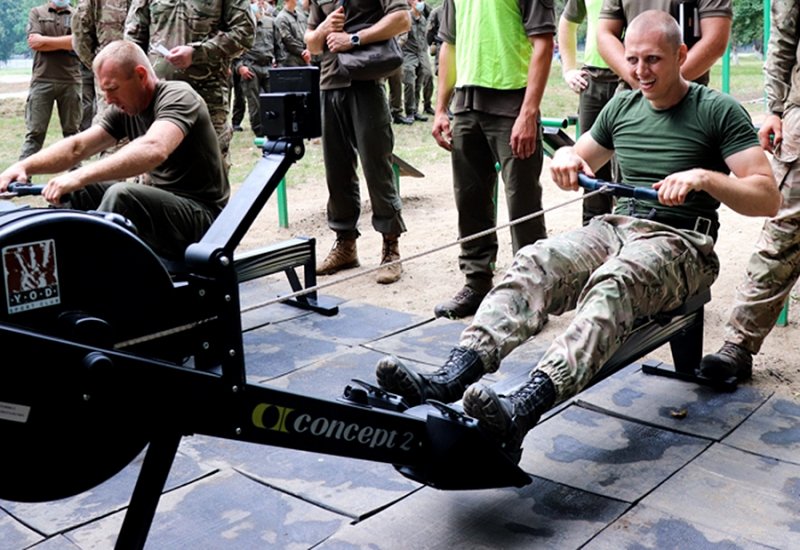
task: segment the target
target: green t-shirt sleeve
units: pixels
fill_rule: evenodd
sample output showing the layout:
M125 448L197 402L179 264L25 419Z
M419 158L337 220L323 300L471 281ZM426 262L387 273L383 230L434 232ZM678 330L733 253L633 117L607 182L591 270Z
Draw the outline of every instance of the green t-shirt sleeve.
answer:
M200 105L203 100L190 89L170 88L164 88L157 98L154 110L154 121L167 120L177 125L181 130L185 136L189 134L190 130L197 120L200 110Z
M718 125L716 135L720 136L721 140L719 147L722 157L726 159L734 154L754 146L759 147L758 137L749 114L738 102L726 95L720 93L715 100L714 108L710 112L710 119L709 123Z
M568 22L579 24L583 22L586 17L586 8L584 0L567 0L562 15Z

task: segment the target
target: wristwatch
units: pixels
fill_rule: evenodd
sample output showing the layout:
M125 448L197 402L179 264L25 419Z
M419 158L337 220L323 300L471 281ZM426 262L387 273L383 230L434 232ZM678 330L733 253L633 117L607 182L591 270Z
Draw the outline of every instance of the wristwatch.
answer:
M357 34L351 34L350 37L350 41L353 47L357 47L361 45L361 40L359 35Z

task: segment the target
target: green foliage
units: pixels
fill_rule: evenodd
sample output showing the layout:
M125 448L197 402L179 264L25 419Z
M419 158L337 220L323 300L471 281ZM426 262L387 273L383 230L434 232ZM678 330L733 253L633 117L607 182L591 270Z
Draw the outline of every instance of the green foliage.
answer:
M732 33L732 43L739 46L748 45L755 45L757 50L761 50L763 31L763 0L733 0L733 5L734 15Z
M30 9L36 5L43 4L45 0L1 0L0 5L0 61L5 61L12 55L24 54L29 52L26 39L26 26Z

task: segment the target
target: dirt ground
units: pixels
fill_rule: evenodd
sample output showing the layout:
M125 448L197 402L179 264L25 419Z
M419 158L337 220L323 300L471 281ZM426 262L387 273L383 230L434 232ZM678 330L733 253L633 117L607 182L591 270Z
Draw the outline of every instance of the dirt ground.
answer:
M415 165L425 174L424 178L401 177L403 213L408 229L401 239L401 256L412 259L404 263L404 274L400 282L390 285L380 285L374 282L374 272L349 280L351 274L371 270L380 262L381 238L371 227L369 202L365 201L360 224L362 235L358 242L362 267L319 279L321 285L334 284L320 291L325 294L356 300L430 317L435 304L449 297L461 287L463 280L457 265L458 245L425 254L455 241L457 236L450 167L448 162L428 163L422 160ZM705 310L705 352L715 351L723 341L723 327L763 219L742 217L723 207L721 211L722 229L717 246L722 266L720 277L712 287L712 300ZM243 249L299 235L317 237L318 263L327 252L333 241L333 233L327 229L325 218L326 193L323 181L294 185L288 190L289 228L279 228L276 206L269 203L241 245ZM789 326L774 328L755 360L753 384L800 400L799 321L798 306L790 307ZM544 201L547 225L549 234L561 233L580 223L580 201L564 204L577 198L578 194L561 191L550 181L547 158L543 173ZM499 232L500 244L497 272L502 273L512 260L509 230L504 229ZM549 341L564 328L572 315L568 313L560 317L553 318L538 338ZM651 357L672 363L667 345L653 353ZM499 224L508 222L501 192L499 215ZM362 181L362 196L367 194Z

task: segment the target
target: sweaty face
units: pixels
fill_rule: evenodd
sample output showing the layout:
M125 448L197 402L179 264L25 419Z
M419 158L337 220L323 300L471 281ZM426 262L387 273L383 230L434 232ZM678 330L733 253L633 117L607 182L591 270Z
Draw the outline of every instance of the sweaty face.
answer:
M685 57L685 47L673 48L659 30L636 29L633 33L628 34L625 39L625 55L631 77L638 82L643 94L655 108L666 108L673 105L682 98L685 90L681 85L680 67Z
M136 115L144 109L143 100L144 93L143 76L137 70L129 75L122 71L112 62L107 62L102 66L97 75L101 91L105 94L106 102L117 107L128 115Z

